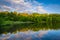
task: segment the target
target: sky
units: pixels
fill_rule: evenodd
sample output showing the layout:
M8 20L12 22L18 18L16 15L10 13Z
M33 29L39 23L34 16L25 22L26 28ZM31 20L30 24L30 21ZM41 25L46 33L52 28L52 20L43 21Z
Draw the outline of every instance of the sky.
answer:
M31 13L32 12L45 13L60 13L60 0L0 0L0 11L13 11L22 12L26 12Z

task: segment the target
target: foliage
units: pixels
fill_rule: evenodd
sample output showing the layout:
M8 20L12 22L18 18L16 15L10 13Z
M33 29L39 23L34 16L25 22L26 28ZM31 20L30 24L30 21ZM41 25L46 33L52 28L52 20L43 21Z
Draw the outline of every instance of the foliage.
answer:
M4 11L6 12L0 12L0 33L7 32L9 32L11 28L14 32L14 30L20 29L18 30L25 28L29 28L27 29L31 28L32 30L32 27L34 31L34 28L38 28L39 30L39 28L43 28L47 27L45 28L51 28L55 29L53 28L57 29L55 28L60 28L59 25L57 26L56 24L59 24L60 24L60 14L48 14L47 12L47 14L33 13L32 14L26 13L19 13L15 11L13 12ZM34 24L32 25L33 24L29 24L29 21L30 22ZM27 22L28 22L26 25L26 23L24 24L22 23ZM56 27L54 27L55 25L56 25ZM43 25L43 26L42 27L42 25ZM39 26L40 27L38 27L38 26ZM44 27L44 26L45 26L45 27Z

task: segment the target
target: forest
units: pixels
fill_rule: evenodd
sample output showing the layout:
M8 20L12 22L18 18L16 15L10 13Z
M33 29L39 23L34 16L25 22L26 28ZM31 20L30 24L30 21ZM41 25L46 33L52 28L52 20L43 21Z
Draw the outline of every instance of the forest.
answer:
M15 12L11 12L5 11L4 12L0 12L0 33L7 32L11 32L12 29L12 31L19 30L26 29L38 30L42 28L48 28L55 29L60 28L60 14L56 13L51 13L53 14L49 13L50 14L46 13L42 14L43 13L35 13L37 12L33 13L28 13L22 12L22 13L14 11ZM37 29L37 28L38 28L39 29Z

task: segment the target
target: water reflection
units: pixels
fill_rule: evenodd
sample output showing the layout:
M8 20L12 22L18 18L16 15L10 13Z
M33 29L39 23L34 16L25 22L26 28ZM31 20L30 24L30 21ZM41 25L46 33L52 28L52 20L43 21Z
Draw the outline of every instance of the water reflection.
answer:
M35 31L35 32L30 30L29 31L23 32L18 32L14 34L14 33L2 34L0 36L0 40L60 40L60 30L47 30L43 31L45 30Z

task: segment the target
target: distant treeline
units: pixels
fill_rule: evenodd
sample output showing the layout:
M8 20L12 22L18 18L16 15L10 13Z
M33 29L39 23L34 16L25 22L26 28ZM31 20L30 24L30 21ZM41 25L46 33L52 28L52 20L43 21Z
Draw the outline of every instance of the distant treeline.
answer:
M57 13L56 14L48 14L48 13L44 13L43 15L42 13L31 13L31 14L30 13L19 13L15 11L14 12L8 12L8 11L5 11L5 12L0 12L0 33L2 33L2 32L11 31L11 30L19 29L19 30L23 28L24 29L24 28L32 28L32 29L37 27L38 28L41 29L41 28L44 28L44 26L46 26L46 28L60 28L59 26L60 26L60 25L56 25L56 24L60 24L60 14L57 14ZM26 23L26 24L21 24L21 23ZM28 23L32 23L31 25L29 24ZM30 26L30 27L27 27L27 26ZM56 26L56 27L53 27L53 26ZM40 27L38 27L39 25ZM38 24L36 25L36 24ZM33 26L33 25L35 25ZM16 28L14 29L14 28ZM26 22L27 22L27 23ZM34 24L33 23L34 23ZM33 24L33 25L32 25ZM41 25L41 26L40 25ZM43 25L43 26L42 26ZM35 26L35 27L34 26Z
M57 14L52 14L44 13L46 14L38 13L30 13L32 14L26 13L20 13L13 11L15 12L10 12L6 11L4 12L0 12L0 23L1 25L2 21L17 21L28 22L26 21L31 22L42 23L46 22L50 22L55 23L56 22L60 22L60 14L55 13Z

